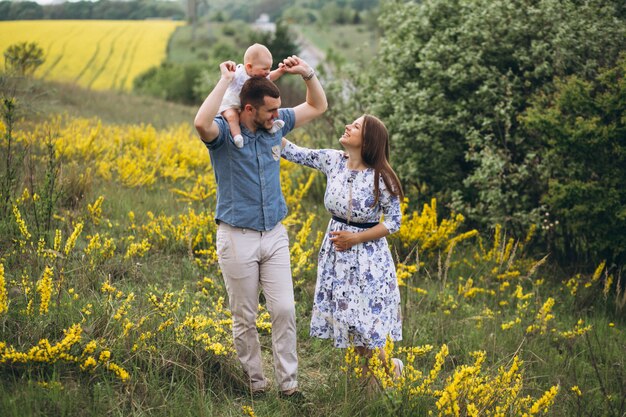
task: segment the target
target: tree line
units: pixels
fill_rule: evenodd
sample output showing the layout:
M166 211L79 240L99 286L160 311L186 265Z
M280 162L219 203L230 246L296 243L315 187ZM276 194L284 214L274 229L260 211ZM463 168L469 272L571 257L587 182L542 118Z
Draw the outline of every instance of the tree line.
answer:
M207 15L210 19L219 21L240 20L251 22L257 19L261 13L267 14L272 21L283 19L290 22L305 24L315 23L336 24L349 24L360 23L373 17L379 4L379 0L229 0L217 0L205 1L199 0L198 15L203 16Z
M100 0L96 2L87 1L67 2L58 4L42 5L32 1L0 1L0 20L23 20L56 19L62 20L71 19L134 20L141 20L151 18L168 18L180 20L185 19L185 12L181 4L177 2L167 1L143 0L120 1Z

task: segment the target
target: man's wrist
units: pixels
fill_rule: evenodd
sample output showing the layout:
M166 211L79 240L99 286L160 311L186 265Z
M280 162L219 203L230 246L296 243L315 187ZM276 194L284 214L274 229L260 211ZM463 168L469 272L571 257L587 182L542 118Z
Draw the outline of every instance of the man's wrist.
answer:
M308 81L314 77L315 75L315 70L312 68L311 67L309 71L306 75L302 75L302 77L304 81Z

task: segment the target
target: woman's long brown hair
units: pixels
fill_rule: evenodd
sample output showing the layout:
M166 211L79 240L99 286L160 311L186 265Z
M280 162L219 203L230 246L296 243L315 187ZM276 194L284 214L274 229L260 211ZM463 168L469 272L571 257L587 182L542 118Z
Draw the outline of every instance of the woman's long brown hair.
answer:
M375 170L374 187L374 193L375 199L372 206L375 206L378 202L380 194L379 184L381 175L387 188L392 195L399 197L402 202L404 196L400 181L398 177L392 168L389 163L389 135L384 123L374 116L365 114L362 130L362 143L361 156L364 163Z

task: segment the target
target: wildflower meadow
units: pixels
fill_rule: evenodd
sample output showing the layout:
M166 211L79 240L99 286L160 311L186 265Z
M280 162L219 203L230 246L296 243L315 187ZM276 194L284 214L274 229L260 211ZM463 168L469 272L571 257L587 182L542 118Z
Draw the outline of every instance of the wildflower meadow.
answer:
M328 219L322 204L325 179L314 171L282 161L281 182L290 211L284 222L290 233L291 260L296 290L301 386L311 404L298 405L279 399L274 390L264 398L251 397L235 356L231 333L231 318L215 253L215 184L208 153L187 123L160 130L148 125L110 125L96 119L53 117L38 125L10 117L15 102L5 100L1 132L3 167L0 267L0 406L3 416L49 415L256 416L625 416L626 408L624 309L626 302L621 276L613 276L604 262L591 274L564 275L550 264L550 254L529 251L535 229L514 237L497 224L488 230L471 230L460 213L440 218L437 199L414 204L420 196L410 194L405 202L402 228L389 239L395 258L402 299L404 341L386 345L389 356L399 357L406 363L401 379L393 379L374 354L369 365L378 389L366 391L360 381L363 361L352 349L336 350L327 342L308 338L308 323L314 286L317 253ZM260 297L258 324L270 377L272 323ZM306 133L297 133L290 139L303 144L311 142Z

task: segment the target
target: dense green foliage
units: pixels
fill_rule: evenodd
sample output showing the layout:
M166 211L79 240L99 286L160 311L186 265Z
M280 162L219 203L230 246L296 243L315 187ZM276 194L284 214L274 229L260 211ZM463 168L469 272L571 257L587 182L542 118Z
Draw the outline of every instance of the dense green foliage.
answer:
M201 75L203 67L199 64L192 63L186 64L180 64L165 62L159 66L151 68L136 78L133 83L135 91L144 94L170 101L187 104L192 104L200 100L195 91L195 87Z
M127 20L138 20L150 18L165 18L184 19L184 9L179 2L151 0L140 0L122 1L100 0L96 2L87 1L67 2L57 4L41 5L33 1L15 2L5 0L0 3L0 20L43 19L104 19Z
M359 90L363 102L387 123L393 135L396 168L407 186L419 189L424 197L437 196L451 208L465 213L474 224L487 225L498 223L517 231L538 223L550 198L546 197L545 172L553 168L541 158L546 144L543 136L527 133L518 118L529 108L534 95L553 92L555 78L576 74L580 80L591 80L604 68L613 66L626 45L626 28L623 6L620 1L600 1L546 0L542 1L430 0L422 3L398 1L385 2L379 23L384 31L379 58L371 69L370 77Z
M522 121L545 145L539 164L543 185L547 188L542 195L542 202L549 214L543 226L551 246L557 254L577 253L586 261L596 258L610 259L622 265L626 263L626 169L626 55L623 55L616 67L603 71L594 79L586 81L575 75L557 83L555 92L547 96L542 95L537 98Z

